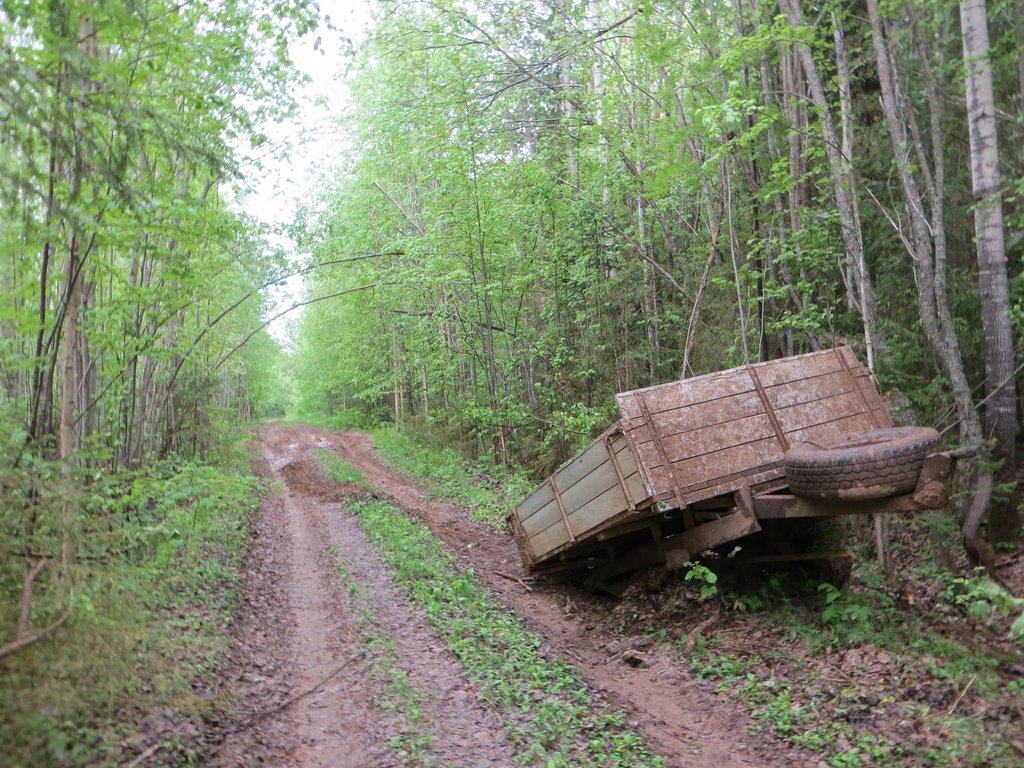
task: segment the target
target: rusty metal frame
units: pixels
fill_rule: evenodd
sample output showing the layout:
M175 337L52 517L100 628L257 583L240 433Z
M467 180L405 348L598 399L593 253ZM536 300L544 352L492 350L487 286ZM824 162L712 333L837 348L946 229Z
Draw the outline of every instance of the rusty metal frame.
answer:
M753 383L770 422L776 437L780 444L784 452L789 450L789 444L779 421L769 400L765 389L754 366L748 365L746 369Z
M553 475L549 479L549 484L558 508L570 542L575 543L577 538L573 531L564 505Z
M637 507L635 502L632 498L630 491L627 485L620 465L617 458L615 449L613 445L612 434L609 433L604 435L604 442L613 468L619 484L622 489L629 511L635 511Z

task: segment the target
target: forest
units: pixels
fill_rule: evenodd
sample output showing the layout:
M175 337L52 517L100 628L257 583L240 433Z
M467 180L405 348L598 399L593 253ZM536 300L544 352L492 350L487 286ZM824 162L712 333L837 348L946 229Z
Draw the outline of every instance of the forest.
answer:
M1024 104L1024 14L1019 3L962 3L960 19L941 3L839 3L808 7L786 0L777 3L584 3L386 4L351 68L350 146L297 227L318 268L307 277L308 300L332 297L307 309L298 325L294 353L298 413L364 423L386 421L545 476L611 420L612 394L721 368L849 343L875 373L880 387L913 423L937 426L952 444L990 443L995 482L975 481L963 533L976 561L987 556L978 527L992 497L988 533L993 541L1014 541L1021 525L1014 495L1021 323L1022 206L1021 115Z
M181 568L181 558L209 555L199 533L226 537L237 556L257 492L240 435L262 419L288 417L344 430L390 429L421 444L458 452L483 474L543 479L615 420L615 393L783 356L848 344L874 375L896 421L937 427L949 446L983 445L949 510L952 549L983 568L1021 543L1020 438L1024 408L1024 0L902 1L709 0L704 2L581 0L377 0L360 31L331 25L334 4L287 0L0 0L0 659L48 664L43 641L88 624L97 643L106 612L132 604L138 633L152 621L148 592L130 602L125 584L165 583L167 606L181 595L230 603L220 572ZM296 120L301 73L289 47L311 38L344 93L338 145L321 163L293 221L279 231L244 210L245 195L276 148L269 128ZM299 274L302 296L282 307L269 292ZM128 631L112 656L141 642Z

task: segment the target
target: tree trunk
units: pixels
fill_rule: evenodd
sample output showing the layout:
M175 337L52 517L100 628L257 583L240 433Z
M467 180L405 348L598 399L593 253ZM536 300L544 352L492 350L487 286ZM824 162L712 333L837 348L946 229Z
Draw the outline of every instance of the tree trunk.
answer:
M852 170L852 159L843 156L830 105L827 100L820 72L811 50L805 43L797 42L795 48L800 59L812 102L819 113L818 121L822 135L825 152L829 167L833 193L840 221L840 226L848 263L853 265L859 293L857 305L861 306L866 348L872 349L872 356L884 353L885 342L881 332L874 292L864 259L862 232L856 198L856 182ZM778 0L780 8L787 16L791 25L798 29L806 26L798 0Z
M985 0L964 0L960 5L973 189L975 201L974 217L985 348L986 389L985 432L994 442L992 459L1001 462L994 479L997 485L1015 482L1015 453L1016 421L1013 342L1010 319L1010 305L999 175L999 158ZM989 539L994 542L1016 540L1020 533L1020 519L1012 494L1000 499L989 512Z
M74 420L77 387L75 359L77 354L78 326L77 320L79 299L78 280L79 264L77 238L72 236L67 267L67 292L62 333L63 341L61 360L61 410L59 434L59 459L61 464L62 482L61 522L62 530L62 574L65 581L70 582L74 558L75 484L73 471L75 447Z

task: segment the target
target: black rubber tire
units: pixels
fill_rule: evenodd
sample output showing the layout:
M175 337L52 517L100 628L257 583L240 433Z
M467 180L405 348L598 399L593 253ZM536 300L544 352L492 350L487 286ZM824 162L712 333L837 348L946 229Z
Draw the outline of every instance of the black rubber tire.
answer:
M896 427L852 434L824 446L806 442L793 445L785 455L784 464L787 480L794 495L817 500L861 500L883 498L915 490L925 457L944 448L937 430L923 427Z

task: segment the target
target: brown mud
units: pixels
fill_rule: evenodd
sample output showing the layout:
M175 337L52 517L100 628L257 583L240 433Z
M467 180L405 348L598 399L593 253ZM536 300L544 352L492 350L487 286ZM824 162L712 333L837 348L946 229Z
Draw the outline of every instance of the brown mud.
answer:
M733 767L818 765L759 730L741 706L693 677L681 662L641 636L623 636L610 631L618 604L566 587L525 583L513 538L473 519L467 511L433 498L380 461L368 436L297 425L274 426L262 432L257 470L274 491L265 496L254 525L254 537L243 582L244 604L237 630L236 673L231 692L241 714L213 758L217 765L346 766L388 766L401 764L392 743L418 729L430 736L423 758L432 764L471 768L495 768L514 764L513 744L418 611L395 588L379 554L338 499L343 487L323 477L316 448L327 448L354 466L378 493L437 534L460 564L472 568L494 596L543 639L543 653L572 663L598 699L625 713L628 721L671 766ZM359 636L357 616L367 611L375 617L374 629L392 640L395 660L420 698L425 720L418 727L381 704L381 683L374 671L374 653Z

